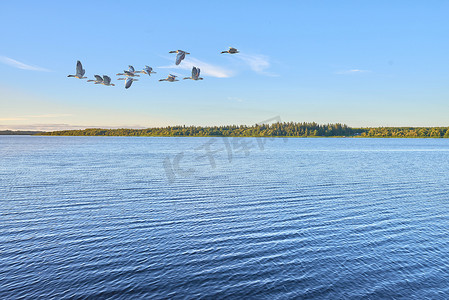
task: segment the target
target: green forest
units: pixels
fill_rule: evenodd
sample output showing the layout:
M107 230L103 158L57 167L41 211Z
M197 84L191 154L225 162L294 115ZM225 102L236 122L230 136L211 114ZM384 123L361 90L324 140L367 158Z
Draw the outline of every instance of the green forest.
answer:
M213 136L244 137L365 137L420 138L424 137L435 138L449 138L449 127L389 127L367 128L352 128L342 124L331 124L321 125L314 122L308 123L285 122L281 123L266 124L249 126L241 125L201 127L202 126L173 126L142 129L109 129L93 128L81 130L70 130L39 133L39 135L85 136L192 136L196 137Z

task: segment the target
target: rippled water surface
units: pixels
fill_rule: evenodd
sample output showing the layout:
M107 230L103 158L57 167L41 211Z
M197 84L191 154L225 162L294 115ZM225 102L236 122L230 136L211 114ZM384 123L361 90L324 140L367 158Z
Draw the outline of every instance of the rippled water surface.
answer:
M0 299L43 298L196 299L200 298L273 299L307 298L328 299L449 299L449 139L261 139L109 137L66 137L0 136Z

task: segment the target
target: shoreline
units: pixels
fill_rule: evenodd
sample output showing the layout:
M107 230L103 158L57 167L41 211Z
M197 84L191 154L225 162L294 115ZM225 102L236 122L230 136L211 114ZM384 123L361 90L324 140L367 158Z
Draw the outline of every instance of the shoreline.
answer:
M446 139L449 137L413 137L373 136L227 136L217 135L195 136L184 136L162 135L74 135L40 134L0 134L0 136L25 136L48 137L112 137L134 137L141 138L148 137L171 138L212 138L238 138L262 138L273 139L286 138L290 139L299 138L310 138L314 139L323 138L336 138L343 139L341 138L353 139L351 138L360 139L420 139Z
M27 135L50 136L128 136L151 137L243 137L258 138L262 137L267 138L397 138L449 138L449 127L385 127L353 128L341 123L329 124L320 124L313 122L301 122L303 123L287 122L282 123L278 122L269 124L256 124L251 126L243 125L209 126L187 126L183 125L137 129L118 128L114 129L91 128L70 130L46 131L27 131L23 130L16 131L8 130L0 131L0 135Z

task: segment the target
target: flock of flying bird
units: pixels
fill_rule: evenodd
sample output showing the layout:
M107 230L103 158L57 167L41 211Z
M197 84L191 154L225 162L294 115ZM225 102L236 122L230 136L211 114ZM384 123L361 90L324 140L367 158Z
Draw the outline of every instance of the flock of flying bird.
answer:
M129 65L129 69L115 75L120 76L125 76L116 80L125 80L125 88L127 89L131 86L134 81L139 81L133 77L139 77L141 76L136 74L139 73L147 74L150 76L155 73L151 67L147 66L140 71L136 71L133 66ZM99 75L94 75L95 79L93 80L87 80L87 82L94 82L94 84L101 84L107 86L115 86L115 84L111 83L111 79L108 75L103 75L103 77ZM76 70L76 75L69 75L66 77L72 77L80 79L85 79L88 77L84 77L85 72L80 61L77 61ZM179 65L186 55L191 53L180 50L175 50L168 53L177 53L175 64ZM200 68L193 66L192 70L191 77L186 77L182 79L203 80L203 78L199 77L200 73ZM176 75L169 74L167 78L158 80L161 81L166 81L171 82L180 81L176 79ZM228 51L223 51L220 53L225 53L234 54L239 52L236 48L230 47Z

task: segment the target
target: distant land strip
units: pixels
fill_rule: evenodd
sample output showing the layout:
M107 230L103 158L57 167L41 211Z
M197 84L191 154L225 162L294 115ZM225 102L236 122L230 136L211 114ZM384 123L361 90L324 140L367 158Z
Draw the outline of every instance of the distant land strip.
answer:
M380 137L403 138L449 138L449 127L388 127L366 128L352 128L340 123L321 125L314 122L308 123L285 122L283 123L264 124L248 126L243 125L217 126L206 127L196 126L173 126L142 129L110 129L92 128L81 130L68 130L36 133L40 135L67 136L176 136L199 137L217 136L234 137Z
M20 131L4 130L0 130L0 135L33 135L41 133L45 133L42 131Z

